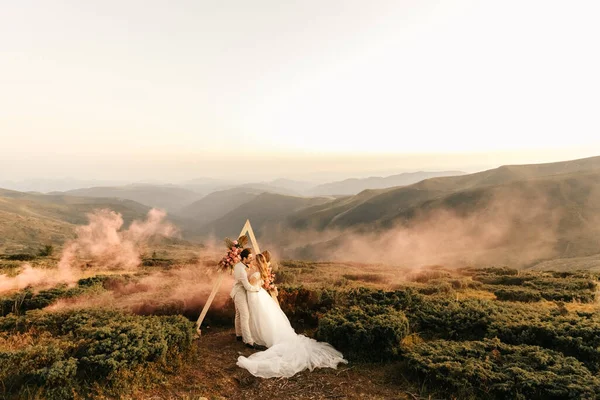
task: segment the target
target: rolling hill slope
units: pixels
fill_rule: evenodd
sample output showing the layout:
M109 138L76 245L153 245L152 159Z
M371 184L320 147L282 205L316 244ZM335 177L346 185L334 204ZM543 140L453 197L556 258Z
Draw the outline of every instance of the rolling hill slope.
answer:
M144 219L150 208L130 200L88 198L60 195L46 195L32 194L0 189L0 252L9 251L20 251L27 248L37 248L49 243L60 244L74 236L74 226L88 223L86 215L96 209L107 208L122 214L126 226L135 219Z

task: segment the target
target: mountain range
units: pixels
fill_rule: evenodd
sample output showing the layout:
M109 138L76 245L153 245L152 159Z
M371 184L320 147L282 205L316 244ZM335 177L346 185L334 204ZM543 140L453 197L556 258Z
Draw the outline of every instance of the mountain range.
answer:
M110 208L122 213L126 221L143 217L152 205L171 210L171 220L179 225L185 238L201 240L212 235L218 237L236 235L246 219L250 219L260 241L280 248L285 255L302 258L364 258L364 249L372 249L371 260L384 262L426 262L437 259L464 264L490 263L490 253L498 260L522 267L532 267L548 260L584 257L588 260L600 251L600 156L585 159L543 164L509 165L472 174L455 172L435 173L433 177L399 186L380 188L373 186L382 182L410 182L410 176L369 179L362 180L369 188L354 194L339 194L325 185L313 186L300 182L283 180L262 185L251 184L228 187L203 195L188 187L151 185L81 189L59 194L47 195L0 190L0 250L14 249L28 242L60 242L71 235L73 225L85 223L85 213L95 208ZM352 193L360 188L356 180L350 180L345 188ZM397 249L399 257L382 257L391 249ZM320 190L331 194L318 196L306 195ZM421 254L422 260L414 260L412 254ZM342 187L340 182L336 182L330 188Z

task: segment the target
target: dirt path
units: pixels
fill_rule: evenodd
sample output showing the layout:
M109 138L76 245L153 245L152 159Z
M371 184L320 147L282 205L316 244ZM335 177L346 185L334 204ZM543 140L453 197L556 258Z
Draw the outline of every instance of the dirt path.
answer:
M411 399L415 397L407 395L403 388L390 381L395 380L402 381L401 377L394 377L395 365L372 365L355 364L341 365L337 370L329 369L319 369L312 372L304 371L289 379L283 378L263 379L254 377L245 370L237 367L235 363L239 355L249 356L254 351L245 347L241 342L236 342L233 330L217 330L205 329L201 338L195 341L196 361L152 392L140 393L135 397L147 399L175 399L198 400L204 397L208 399L390 399Z

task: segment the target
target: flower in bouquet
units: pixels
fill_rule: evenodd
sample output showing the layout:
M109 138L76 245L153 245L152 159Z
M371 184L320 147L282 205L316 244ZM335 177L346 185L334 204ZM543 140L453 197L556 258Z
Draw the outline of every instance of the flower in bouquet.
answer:
M264 281L263 286L264 289L268 291L277 289L276 288L275 281L275 276L274 271L273 273L270 267L267 273L267 277Z
M232 240L226 237L225 242L228 249L227 254L219 261L218 265L220 270L232 270L235 265L242 260L240 254L244 247L248 243L248 239L246 236L242 236L236 240L232 241Z

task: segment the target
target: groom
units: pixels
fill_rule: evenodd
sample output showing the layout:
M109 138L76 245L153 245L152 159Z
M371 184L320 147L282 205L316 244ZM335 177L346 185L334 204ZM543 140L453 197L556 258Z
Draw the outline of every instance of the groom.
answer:
M250 248L244 248L240 254L241 261L236 264L233 269L233 275L235 282L231 294L234 301L236 313L235 314L235 328L237 340L243 340L247 347L255 348L255 344L250 331L250 318L247 297L247 291L254 291L258 292L260 289L253 286L249 283L246 270L248 268L254 257Z

